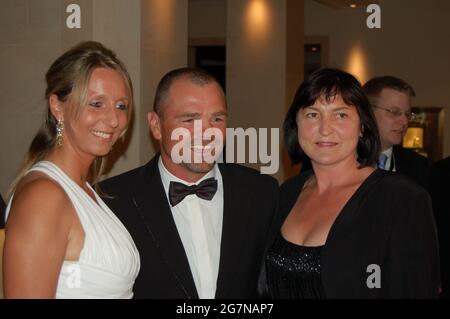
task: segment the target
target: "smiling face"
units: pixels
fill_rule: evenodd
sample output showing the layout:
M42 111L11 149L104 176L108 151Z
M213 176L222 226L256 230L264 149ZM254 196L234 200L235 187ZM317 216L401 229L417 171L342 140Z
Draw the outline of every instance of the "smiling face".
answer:
M337 164L343 161L353 161L357 164L357 146L361 130L360 118L355 107L345 104L340 95L337 95L329 101L319 97L314 104L299 110L297 116L298 138L300 146L304 152L311 160L314 165L330 165Z
M161 150L161 158L166 168L174 175L188 182L194 182L211 170L214 164L203 160L199 163L194 161L194 156L200 155L206 150L205 146L211 143L211 138L206 137L202 134L210 128L214 129L225 139L226 124L227 114L224 94L220 87L216 82L212 81L206 84L198 84L192 83L188 77L184 76L175 80L169 88L168 95L162 106L160 116L154 112L149 113L148 119L150 128L155 139L159 141ZM181 127L189 135L184 138L191 141L188 154L189 162L176 163L171 155L173 147L180 142L178 139L172 139L172 132ZM194 125L195 121L201 121L202 130L195 133L201 133L202 137L194 135ZM195 143L198 138L199 144Z
M374 108L374 112L378 127L383 151L394 145L401 144L408 127L408 120L405 115L395 116L384 109ZM388 88L384 88L381 92L378 98L378 102L376 106L383 108L397 110L403 112L411 112L411 99L409 93Z
M92 72L87 88L86 105L82 106L77 113L76 107L70 104L70 98L65 102L55 102L55 95L50 96L50 104L55 111L52 112L57 119L63 119L64 123L64 128L62 145L62 149L67 151L74 152L78 157L90 160L96 157L108 154L114 144L127 127L128 121L130 103L131 99L129 95L129 91L121 75L114 70L105 68L97 68Z

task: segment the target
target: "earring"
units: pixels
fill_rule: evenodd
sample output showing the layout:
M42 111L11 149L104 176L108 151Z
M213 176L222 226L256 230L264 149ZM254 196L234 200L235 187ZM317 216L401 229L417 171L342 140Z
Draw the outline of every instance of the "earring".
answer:
M62 120L58 119L56 127L57 134L56 135L56 143L58 147L61 147L62 145L63 132L64 128L64 124Z

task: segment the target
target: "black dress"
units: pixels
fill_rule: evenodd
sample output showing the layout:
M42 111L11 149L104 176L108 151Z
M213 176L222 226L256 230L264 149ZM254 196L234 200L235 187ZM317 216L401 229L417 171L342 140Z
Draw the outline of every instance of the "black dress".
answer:
M266 260L267 280L269 287L273 288L269 292L271 298L280 299L321 299L325 298L324 292L321 279L321 251L323 246L311 247L298 245L288 241L279 233L273 245L269 251Z
M306 172L287 181L280 188L279 210L272 234L271 243L259 286L261 295L279 298L308 298L316 296L326 298L437 298L439 286L439 259L436 232L429 195L422 187L400 174L379 170L375 170L359 187L345 205L332 224L325 243L316 253L320 259L320 272L305 273L293 268L301 256L302 251L300 247L289 246L289 243L282 243L279 235L282 224L294 205L305 183L313 172ZM317 289L320 281L323 291ZM302 279L309 275L307 282ZM290 262L282 258L291 258Z

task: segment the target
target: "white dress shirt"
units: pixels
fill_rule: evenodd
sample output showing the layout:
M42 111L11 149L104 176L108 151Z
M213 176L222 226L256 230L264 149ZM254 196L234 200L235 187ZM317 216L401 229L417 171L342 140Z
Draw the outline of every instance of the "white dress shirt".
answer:
M223 186L221 173L216 163L212 170L195 183L189 183L178 178L168 171L160 158L158 165L162 182L175 223L186 253L198 294L200 299L213 299L215 296L219 266L220 258L220 248L222 231L224 202L223 197ZM168 196L169 186L171 181L178 182L188 185L198 184L202 181L213 176L218 182L217 191L214 196L210 201L199 198L194 194L186 196L180 203L173 207L170 205Z
M393 148L392 146L385 151L381 152L387 156L387 159L385 165L385 170L390 171L396 172L395 161L392 160L393 154Z

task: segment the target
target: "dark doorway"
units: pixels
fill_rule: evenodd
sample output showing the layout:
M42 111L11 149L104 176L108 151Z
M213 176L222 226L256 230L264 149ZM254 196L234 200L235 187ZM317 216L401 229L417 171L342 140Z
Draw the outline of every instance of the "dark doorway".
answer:
M194 54L195 56L195 67L197 67L205 70L214 76L222 87L225 92L226 90L226 46L195 46Z
M322 48L320 43L316 43L318 44L305 44L304 47L304 64L305 78L307 78L310 74L319 69L322 67Z

